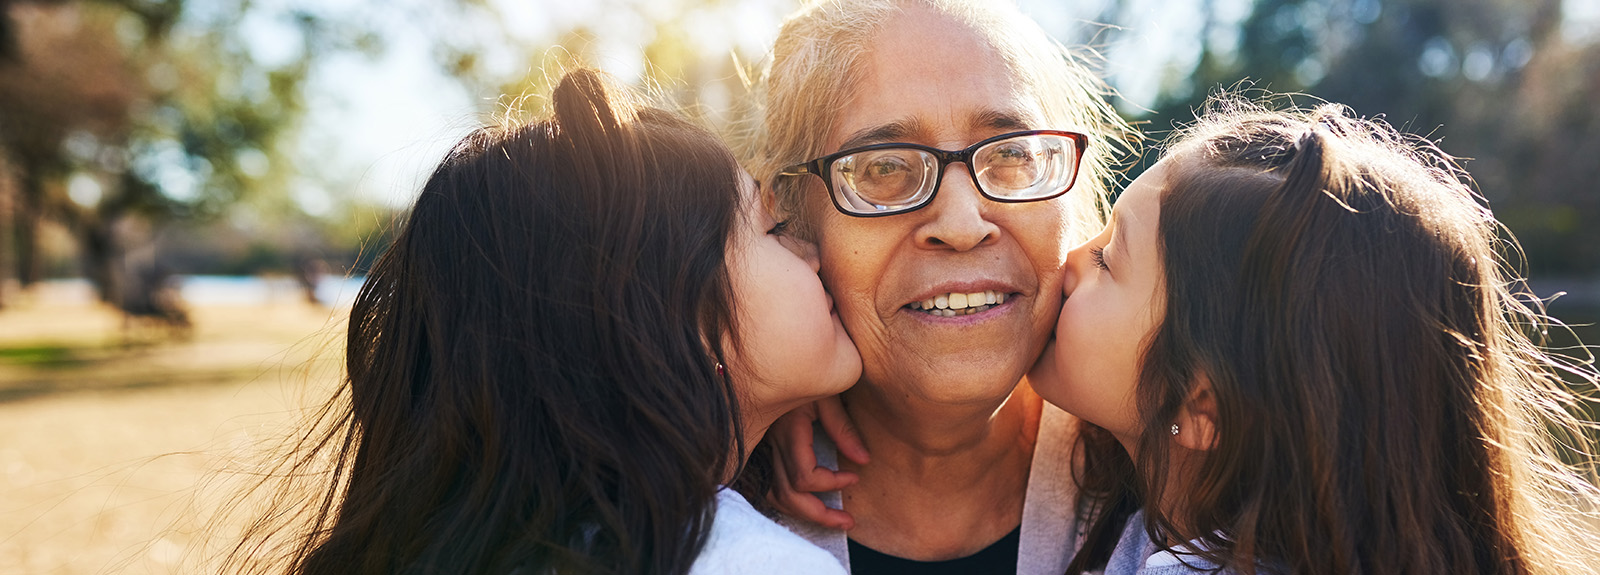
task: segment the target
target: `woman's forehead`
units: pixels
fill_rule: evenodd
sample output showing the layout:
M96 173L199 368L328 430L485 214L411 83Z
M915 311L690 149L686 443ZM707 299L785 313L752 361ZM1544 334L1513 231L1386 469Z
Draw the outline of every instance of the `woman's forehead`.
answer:
M892 71L882 74L867 74L852 90L852 95L834 117L828 140L829 147L835 150L880 142L905 141L934 145L970 139L976 134L991 135L1013 130L1044 128L1044 117L1036 98L1001 65L989 70L978 70L979 66L967 65L949 86L937 78Z
M984 116L1027 116L1036 105L1026 105L1027 83L1010 69L1003 56L986 35L963 22L921 6L908 6L903 15L884 23L864 46L864 52L855 64L844 108L837 115L831 144L841 144L858 132L896 126L919 129L923 132L940 128L968 129L973 122L993 119Z

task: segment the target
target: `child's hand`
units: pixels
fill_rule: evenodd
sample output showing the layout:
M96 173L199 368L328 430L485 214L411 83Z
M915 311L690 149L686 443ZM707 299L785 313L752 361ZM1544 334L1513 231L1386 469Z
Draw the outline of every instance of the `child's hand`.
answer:
M840 455L859 464L867 464L869 456L837 395L796 409L781 417L769 428L768 436L775 446L775 484L768 496L768 501L785 514L805 519L824 526L839 529L851 529L854 525L853 516L842 510L829 508L813 493L839 490L857 482L860 478L852 472L834 470L818 465L813 447L813 422L820 422L824 430L837 446Z

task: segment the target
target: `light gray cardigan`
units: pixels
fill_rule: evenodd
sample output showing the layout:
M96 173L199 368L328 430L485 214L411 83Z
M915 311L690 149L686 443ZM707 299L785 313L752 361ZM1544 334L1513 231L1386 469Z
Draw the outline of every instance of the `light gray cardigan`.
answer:
M1045 402L1031 465L1022 518L1017 575L1060 575L1082 543L1083 531L1076 520L1075 505L1076 490L1071 481L1072 416ZM805 520L783 517L778 521L791 530L837 557L848 571L849 565L847 536L843 530L825 528ZM833 469L838 469L835 445L819 430L815 445L818 464ZM835 491L818 494L829 507L842 509L841 494Z

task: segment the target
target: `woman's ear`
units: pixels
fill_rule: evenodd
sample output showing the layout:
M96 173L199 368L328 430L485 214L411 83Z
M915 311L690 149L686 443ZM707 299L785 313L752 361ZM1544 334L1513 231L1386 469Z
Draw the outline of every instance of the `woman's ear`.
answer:
M1196 377L1196 382L1174 422L1174 441L1184 448L1199 451L1207 451L1213 449L1217 444L1216 429L1217 405L1215 396L1211 383L1206 375L1202 373Z

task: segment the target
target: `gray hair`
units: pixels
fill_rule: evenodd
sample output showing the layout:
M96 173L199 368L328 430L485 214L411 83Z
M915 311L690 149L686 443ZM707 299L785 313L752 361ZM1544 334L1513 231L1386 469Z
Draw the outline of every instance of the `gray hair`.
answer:
M757 88L760 104L757 123L748 130L744 156L752 174L765 182L786 166L826 154L825 142L834 112L845 107L860 79L860 58L882 24L912 3L923 5L970 28L995 49L1013 77L1036 98L1048 127L1080 131L1091 136L1075 191L1066 197L1070 204L1068 239L1084 240L1103 227L1109 183L1118 159L1131 151L1138 137L1105 100L1111 90L1089 70L1083 59L1054 40L1011 3L988 0L814 0L785 19ZM803 216L802 180L797 177L771 181L776 208L788 216Z

